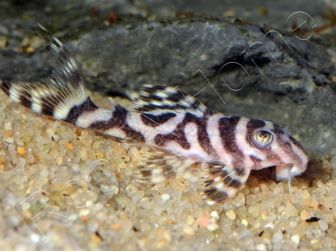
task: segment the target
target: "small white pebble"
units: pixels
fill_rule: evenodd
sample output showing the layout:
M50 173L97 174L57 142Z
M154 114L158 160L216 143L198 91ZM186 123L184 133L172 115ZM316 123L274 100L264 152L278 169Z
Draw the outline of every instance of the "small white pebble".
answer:
M281 232L277 232L275 233L274 234L272 239L272 243L278 243L282 241L283 237L282 233Z
M92 207L93 203L93 202L89 200L85 202L85 206L87 209Z
M242 219L242 222L241 223L246 226L248 225L248 221L246 219Z
M236 219L236 215L234 211L232 210L230 210L226 212L226 215L229 219L234 220Z
M19 158L16 165L17 169L24 169L25 165L25 159L21 158Z
M50 172L46 169L43 169L40 173L41 176L44 177L48 177L49 173Z
M97 230L98 226L98 222L95 220L91 219L88 223L87 227L90 232L95 232Z
M4 125L4 129L7 130L12 130L12 122L5 122Z
M183 229L182 229L185 234L190 235L194 235L195 233L193 229L189 226L184 226Z
M212 232L213 231L217 230L219 228L218 224L214 223L212 223L208 225L207 228L208 230Z
M5 137L7 138L3 138L3 142L4 141L11 144L14 143L14 138L12 137Z
M210 216L216 219L219 219L219 216L217 211L212 211L210 214Z
M79 152L79 154L82 159L82 160L86 160L88 158L88 154L86 150L87 149L82 148Z
M104 208L104 205L101 203L99 202L95 204L94 208L94 212L97 212Z
M191 225L195 222L195 218L190 215L189 215L186 220L186 224Z
M207 54L202 54L200 58L202 60L200 61L205 61L207 58Z
M100 222L101 222L105 221L107 217L105 213L101 211L96 214L96 219Z
M72 167L72 170L75 172L79 172L80 170L80 168L78 164L74 164Z
M319 220L318 223L322 231L324 231L328 230L328 223L324 220Z
M88 183L91 182L91 176L88 175L88 174L84 174L86 175L82 175L84 176L82 177L85 183L86 182Z
M40 236L37 236L39 235L32 234L30 237L31 240L35 243L37 243L42 241L46 238L42 236L44 235Z
M318 243L320 241L316 239L312 240L309 242L312 244Z
M235 199L233 201L233 205L237 207L239 207L245 204L245 197L243 193L239 193Z
M46 131L46 132L51 138L55 133L54 129L50 128L49 127Z
M266 251L267 249L266 245L264 244L257 244L255 247L256 250L259 251Z
M63 163L63 157L57 157L56 160L57 165L62 165Z
M300 235L298 234L296 234L291 237L291 238L294 243L299 244L300 240Z
M164 193L164 195L163 193L161 197L164 202L165 202L170 199L170 195L166 193Z
M14 215L15 216L11 216L7 219L8 223L10 223L13 227L14 225L14 227L19 225L21 220L18 216Z

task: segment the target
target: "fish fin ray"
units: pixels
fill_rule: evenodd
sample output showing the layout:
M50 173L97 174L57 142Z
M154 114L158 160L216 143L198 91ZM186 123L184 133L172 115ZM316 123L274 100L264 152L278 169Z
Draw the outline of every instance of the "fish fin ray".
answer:
M160 86L161 85L153 86L155 85L145 84L136 98L134 100L133 105L133 109L138 112L142 113L146 113L156 115L164 113L172 113L187 112L200 115L201 117L205 113L213 114L203 103L202 103L192 96L183 92L176 87Z
M53 84L57 87L62 88L66 87L78 95L87 95L85 86L84 81L76 63L70 53L60 40L55 37L48 31L42 25L38 24L40 27L43 33L39 34L48 44L48 46L52 51L56 59L53 66L53 73L50 79L52 80Z
M34 83L23 83L25 84L10 83L0 79L0 88L15 102L21 104L39 114L43 114L58 119L75 123L72 118L77 117L70 114L75 111L77 115L80 114L80 110L93 110L97 108L93 103L87 93L84 82L76 64L69 52L60 41L39 24L40 28L42 29L43 35L41 35L49 44L56 58L56 63L51 77ZM80 109L75 108L80 107Z
M201 164L202 172L202 178L204 182L205 189L204 190L203 195L209 205L212 205L216 203L221 203L225 200L233 196L238 190L242 188L246 181L249 175L250 171L249 169L244 169L243 175L241 172L240 173L241 169L237 169L231 166L218 162L210 162L208 163L204 162Z
M176 174L183 172L195 162L194 160L186 158L181 158L175 155L160 149L154 149L153 152L148 155L148 153L144 153L139 159L137 168L133 175L137 183L149 183L154 184L163 182L167 180L176 176Z

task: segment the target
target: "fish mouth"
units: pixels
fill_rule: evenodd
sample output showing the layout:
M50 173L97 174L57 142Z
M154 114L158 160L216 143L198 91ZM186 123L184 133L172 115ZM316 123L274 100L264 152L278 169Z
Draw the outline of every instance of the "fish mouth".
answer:
M284 180L290 180L295 176L301 173L299 172L298 174L297 170L293 164L281 164L276 166L276 176L277 180L281 181Z
M294 163L280 164L276 165L276 176L277 180L285 180L289 181L296 176L300 175L304 172L306 171L307 167L308 160L307 158L306 162L300 163Z

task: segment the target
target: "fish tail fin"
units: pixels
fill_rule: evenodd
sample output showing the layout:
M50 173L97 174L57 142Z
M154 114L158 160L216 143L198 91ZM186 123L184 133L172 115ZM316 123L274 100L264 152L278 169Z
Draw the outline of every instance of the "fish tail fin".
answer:
M43 35L41 35L48 43L56 58L56 63L51 77L34 83L14 84L0 79L0 88L15 102L21 104L39 114L43 114L59 120L63 120L75 124L79 116L83 113L93 111L99 108L91 101L91 100L87 93L84 81L76 64L69 52L60 41L39 24L40 28L42 29Z
M43 33L42 37L47 41L56 58L56 63L51 77L34 83L27 83L21 84L11 83L0 79L0 88L15 102L21 104L37 113L52 117L58 120L62 120L73 124L82 128L89 128L114 137L122 139L129 139L144 142L144 137L140 133L134 130L127 125L127 117L129 111L117 104L110 110L100 108L95 105L87 93L84 81L76 64L69 52L60 41L39 24Z

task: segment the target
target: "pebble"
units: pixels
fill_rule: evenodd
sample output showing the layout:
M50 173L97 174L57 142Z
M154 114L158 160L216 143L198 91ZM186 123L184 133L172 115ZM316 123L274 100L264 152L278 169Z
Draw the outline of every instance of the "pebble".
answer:
M8 121L10 122L4 122L4 128L7 132L7 130L11 131L12 129L12 122Z
M255 247L256 250L259 251L266 251L267 249L266 245L264 244L257 244Z
M11 226L16 227L18 226L21 220L20 216L14 215L13 216L9 216L7 219L7 221Z
M324 220L319 220L318 223L322 231L324 231L328 230L328 223Z
M104 222L105 221L107 217L105 213L101 211L97 213L96 216L97 220L100 222Z
M205 61L208 57L207 58L207 54L202 54L200 58L201 61Z
M184 226L183 228L183 232L188 235L194 235L195 233L193 229L189 226Z
M229 219L234 220L236 219L236 213L232 210L230 210L226 212L226 215Z
M72 170L75 172L79 172L80 170L80 168L78 164L74 164L72 167Z
M235 199L233 201L233 205L237 207L239 207L245 204L245 197L243 193L239 193Z
M291 238L294 243L299 244L300 240L300 235L298 234L296 234L291 237Z
M333 223L335 219L332 209L336 209L335 198L336 188L334 179L324 182L316 177L312 188L300 177L293 181L292 196L288 195L286 182L275 182L271 179L264 181L258 176L252 179L253 186L247 186L234 197L212 207L203 204L194 187L190 190L190 181L194 174L189 172L188 179L176 181L172 179L168 182L157 185L156 190L134 184L131 178L127 177L122 169L115 173L115 179L118 183L117 191L110 197L108 193L93 187L92 167L87 164L96 157L110 159L111 146L117 146L118 155L126 155L124 151L125 144L114 143L110 138L105 138L90 131L79 131L79 136L73 126L63 123L58 123L44 117L35 118L27 114L26 119L22 126L28 127L25 137L18 134L19 127L14 118L9 118L10 122L3 122L3 126L0 130L3 137L12 138L14 144L10 144L4 139L0 150L0 163L10 168L2 173L3 188L8 188L8 196L3 199L5 208L3 212L4 227L8 232L4 246L15 243L14 238L20 239L22 246L16 248L28 250L26 241L40 247L32 247L32 249L48 249L47 244L55 244L56 237L63 233L64 242L60 248L71 248L68 231L79 235L83 232L93 232L93 238L98 238L93 242L100 242L103 237L105 246L109 245L110 236L116 243L116 248L152 250L156 249L176 250L176 243L181 250L191 249L191 244L200 249L219 249L225 241L234 250L254 249L258 251L294 249L298 248L303 250L316 249L332 250L335 243ZM9 217L8 213L13 212L17 204L40 187L51 195L47 204L56 205L61 213L62 205L55 194L55 188L42 181L47 181L59 182L61 189L67 180L78 179L87 185L90 194L75 205L82 206L84 211L71 213L78 219L67 226L47 219L38 223L39 227L47 220L56 223L48 230L43 229L48 240L43 244L29 236L25 236L27 231L23 226L29 228L22 217L17 214ZM336 168L336 155L330 162L324 161L321 165L327 170ZM133 169L132 161L125 157L122 161L127 169ZM128 149L132 151L134 159L142 150L129 145ZM87 233L87 239L80 239L80 246L87 247L90 237ZM321 219L317 222L308 223L304 221L316 215ZM26 211L33 215L34 204L27 204ZM45 137L50 135L60 140L55 142ZM105 170L102 175L110 179L112 175ZM34 140L39 134L42 145ZM29 142L21 140L30 135ZM285 227L287 234L281 232L281 227ZM23 112L16 106L21 118ZM117 203L119 198L123 199L122 204ZM104 248L96 245L96 251ZM145 197L147 204L141 205ZM14 234L12 226L18 228ZM274 192L282 195L277 198ZM265 232L257 237L261 230ZM15 245L7 248L13 250ZM28 123L35 126L28 126L24 123ZM94 191L94 197L89 196ZM107 166L100 165L99 169ZM47 127L52 127L47 132ZM82 139L77 141L78 136ZM86 159L83 163L81 158ZM52 126L57 123L57 127Z
M164 202L165 202L170 199L170 195L166 193L163 193L161 197Z
M257 204L250 206L248 209L248 213L255 217L258 217L260 214L260 205L258 204Z
M195 218L189 215L186 220L186 224L191 225L195 222Z
M214 231L218 229L219 227L217 223L212 223L208 225L207 228L209 231Z
M310 212L308 212L304 210L300 213L300 218L302 221L306 221L304 220L308 219L314 215Z
M217 211L212 211L210 214L210 216L216 219L219 219L219 216Z
M256 199L255 195L248 195L246 198L246 205L249 206L256 204Z
M272 243L277 243L281 242L283 238L283 234L281 232L277 232L275 233L274 234L272 239Z

